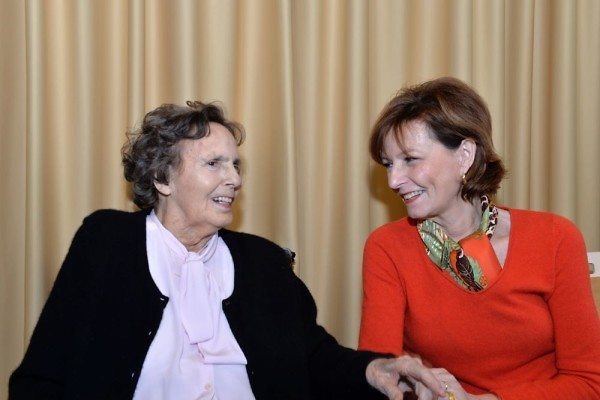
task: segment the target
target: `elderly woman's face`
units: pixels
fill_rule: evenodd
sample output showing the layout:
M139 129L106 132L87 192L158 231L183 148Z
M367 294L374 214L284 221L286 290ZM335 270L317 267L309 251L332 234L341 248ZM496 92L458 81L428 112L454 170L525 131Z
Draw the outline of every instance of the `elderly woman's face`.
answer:
M224 126L214 123L210 123L210 134L201 139L194 140L184 139L179 144L181 162L178 168L171 170L168 184L159 189L164 195L159 201L159 206L167 215L167 219L178 221L178 225L202 234L209 235L232 222L232 204L241 187L241 179L239 173L239 160L236 141L232 135Z
M431 218L440 222L445 218L452 218L453 212L461 202L460 193L463 164L459 150L450 150L437 140L422 121L413 121L404 126L400 135L400 145L396 138L395 133L391 132L385 137L383 149L383 163L387 171L389 185L403 200L406 206L409 217L417 219Z

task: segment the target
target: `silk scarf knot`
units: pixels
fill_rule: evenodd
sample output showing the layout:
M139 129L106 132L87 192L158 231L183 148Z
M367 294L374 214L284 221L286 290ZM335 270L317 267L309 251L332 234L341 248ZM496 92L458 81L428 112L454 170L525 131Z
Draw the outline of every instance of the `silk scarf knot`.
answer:
M450 238L440 225L429 219L421 221L417 224L417 229L426 249L426 253L433 263L450 276L459 286L471 291L480 291L486 288L499 274L501 268L490 241L494 233L498 216L498 209L484 194L481 198L482 217L479 228L473 233L457 242Z

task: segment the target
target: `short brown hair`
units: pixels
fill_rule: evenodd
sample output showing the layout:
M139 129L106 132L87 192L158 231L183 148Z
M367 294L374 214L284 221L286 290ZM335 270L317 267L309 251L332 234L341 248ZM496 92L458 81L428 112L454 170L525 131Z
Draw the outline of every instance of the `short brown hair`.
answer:
M413 121L423 121L437 140L449 149L456 149L464 139L472 139L476 145L476 152L473 164L466 175L466 181L461 190L461 197L468 201L485 194L495 195L506 172L501 159L493 148L491 117L485 102L470 86L455 78L444 77L402 89L383 109L372 129L370 141L371 158L382 165L382 154L384 139L391 133L398 134L404 125Z
M180 150L178 144L182 139L200 139L210 134L209 123L213 122L224 126L234 137L238 146L242 144L245 134L243 127L239 124L225 118L222 108L215 103L206 104L198 101L188 101L185 106L170 104L164 104L146 114L139 129L128 133L128 141L122 148L122 160L124 167L124 173L126 180L132 183L134 203L142 209L154 208L158 200L158 194L154 182L168 184L170 168L178 168L180 161Z

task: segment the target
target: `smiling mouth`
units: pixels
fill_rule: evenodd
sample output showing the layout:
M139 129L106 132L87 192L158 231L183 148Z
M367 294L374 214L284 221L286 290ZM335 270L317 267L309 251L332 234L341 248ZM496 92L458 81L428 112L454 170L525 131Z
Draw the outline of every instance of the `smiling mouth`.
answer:
M233 197L224 196L220 196L212 199L214 202L219 204L226 205L230 205L233 203L234 199Z
M417 191L413 191L406 193L402 194L401 197L405 203L416 197L424 192L424 190L415 190Z

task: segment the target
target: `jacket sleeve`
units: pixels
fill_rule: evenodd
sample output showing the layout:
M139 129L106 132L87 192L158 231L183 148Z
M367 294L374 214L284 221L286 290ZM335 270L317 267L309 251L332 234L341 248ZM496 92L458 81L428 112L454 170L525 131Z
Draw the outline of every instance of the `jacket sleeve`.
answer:
M373 359L390 356L371 352L355 350L342 346L321 326L316 323L317 310L314 300L309 291L302 281L294 275L294 286L301 303L301 312L304 322L306 351L308 355L309 365L309 372L311 380L311 391L317 399L381 399L386 398L369 385L366 379L366 367Z
M74 356L72 349L77 346L77 341L85 340L81 334L81 328L78 323L78 318L85 309L87 300L90 295L89 277L86 273L85 263L88 245L90 241L89 234L83 225L78 231L75 236L35 328L25 355L21 363L11 376L9 382L9 400L30 399L58 399L63 397L65 379Z
M565 219L557 217L553 235L557 238L555 252L555 281L554 290L548 301L548 306L554 325L557 375L549 379L542 379L525 384L494 389L494 392L504 400L531 399L543 399L552 400L565 399L580 400L600 398L600 323L593 299L590 282L585 246L582 235L573 224Z

